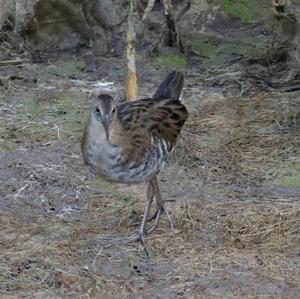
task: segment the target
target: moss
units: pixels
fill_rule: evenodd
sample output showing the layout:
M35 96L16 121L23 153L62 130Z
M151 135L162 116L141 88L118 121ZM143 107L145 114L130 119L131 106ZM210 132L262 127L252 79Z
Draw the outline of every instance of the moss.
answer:
M46 67L42 65L34 64L33 63L30 67L22 69L19 74L21 78L22 77L29 79L35 79L39 81L39 83L42 83L54 81L54 83L57 79L57 74L53 71L54 67L53 65Z
M246 0L212 0L211 2L215 4L220 6L225 12L232 16L238 17L243 21L245 22L256 21L260 18L264 18L267 14L270 14L271 2L267 3L265 1L255 0L250 1Z
M204 58L204 63L206 62L214 64L218 63L219 53L218 45L217 47L214 43L207 40L202 40L200 37L199 39L194 41L191 46L192 50L199 54L200 55Z
M300 188L300 164L295 164L297 165L291 166L287 169L285 169L283 174L280 177L276 179L275 184L286 188Z
M54 67L50 68L50 73L61 76L65 76L69 77L70 76L74 76L79 74L84 70L86 65L84 61L82 60L77 60L73 59L75 60L70 60L62 61L58 62Z
M28 118L29 119L33 121L37 121L36 120L40 121L44 120L42 118L43 115L44 105L40 104L39 102L34 100L32 95L28 95L28 96L24 95L21 99L19 96L11 98L11 102L14 106L18 114Z
M25 68L19 72L19 75L25 78L32 79L38 79L40 83L43 82L49 82L57 80L57 76L66 77L75 76L81 73L85 69L86 65L83 60L77 60L73 59L73 60L60 61L53 65L49 65L46 67L42 65L32 64L29 68Z
M5 145L0 143L0 151L14 151L14 147L8 145L7 140L11 140L18 139L23 140L27 139L33 142L39 142L42 140L44 144L58 138L58 134L61 139L72 137L78 137L82 136L83 128L87 118L89 102L84 94L78 91L63 90L55 93L50 101L41 101L32 95L14 96L10 98L10 102L19 117L18 119L18 123L7 123L0 128L0 138L2 135L5 140Z
M15 148L7 139L4 144L4 142L0 142L0 152L5 152L10 153L15 152L16 149Z
M86 96L80 92L71 91L65 90L57 93L57 97L55 102L51 104L47 111L48 115L48 119L55 123L60 123L62 127L62 134L64 132L68 135L81 135L83 130L84 124L87 118L89 103L86 98ZM87 107L80 109L77 107Z
M160 66L168 68L176 68L178 69L186 67L187 63L187 60L185 56L173 54L170 55L162 54L158 56L157 56L155 60L156 64L157 64Z
M250 55L254 53L254 52L258 54L264 50L265 46L268 42L268 39L264 39L251 37L242 37L223 40L210 37L197 36L192 40L194 40L191 45L191 49L203 58L203 63L216 65L225 63L237 57Z

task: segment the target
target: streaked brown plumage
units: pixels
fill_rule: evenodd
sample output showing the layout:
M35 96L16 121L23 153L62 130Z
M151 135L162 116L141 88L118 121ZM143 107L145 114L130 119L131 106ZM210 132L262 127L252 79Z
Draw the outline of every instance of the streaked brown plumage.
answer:
M158 207L154 225L148 229L147 234L157 227L161 212L165 211L172 227L171 219L165 208L159 192L156 176L165 164L175 145L181 129L188 116L186 107L179 101L183 86L183 74L174 71L170 73L158 89L153 98L142 99L134 102L126 102L115 106L112 97L106 94L102 94L97 97L91 106L90 116L83 136L82 149L84 161L95 175L109 181L129 184L133 183L150 182L147 194L148 201L146 206L142 224L138 235L129 239L133 240L140 239L144 245L145 224L152 201L155 195Z

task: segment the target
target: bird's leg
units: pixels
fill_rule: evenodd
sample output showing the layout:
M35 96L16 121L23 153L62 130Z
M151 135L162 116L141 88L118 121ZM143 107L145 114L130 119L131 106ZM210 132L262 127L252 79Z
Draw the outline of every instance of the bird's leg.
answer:
M170 225L172 232L175 232L173 223L171 219L170 215L168 211L165 207L164 205L164 201L162 199L160 191L157 180L157 178L156 176L150 180L150 182L153 187L154 193L156 198L158 209L159 210L161 210L161 212L165 212L166 215ZM157 217L160 217L160 214L162 213L157 213ZM159 222L159 219L158 220Z
M147 208L148 205L148 211L149 211L153 201L154 196L153 187L152 187L150 181L149 184L147 192L147 200L145 209ZM142 226L142 223L144 221L144 227L145 227L145 223L148 222L152 221L152 220L156 219L159 209L160 208L157 208L154 214L150 217L145 220L144 219L145 213L145 211L144 209L144 214L142 222L138 222L135 223L131 226ZM149 202L149 197L148 192L151 192L152 192L152 199L150 204ZM150 191L149 188L152 188L152 190ZM146 213L149 214L149 212Z
M145 206L143 218L138 232L139 237L142 244L142 246L143 246L147 256L149 256L149 254L148 250L146 246L145 238L145 234L147 234L147 232L145 230L145 224L146 224L150 208L153 201L154 195L154 190L153 186L150 181L148 186L147 193L147 198Z
M161 209L157 208L155 212L151 217L147 219L147 222L149 222L155 219L156 219L157 215L158 215L158 211Z
M143 236L149 232L145 230L146 221L147 222L148 222L150 218L152 220L157 218L158 210L159 210L158 208L154 215L148 219L148 217L149 211L153 201L155 195L154 194L154 190L153 186L151 182L149 182L146 198L147 198L144 210L143 218L139 228L138 233L133 233L135 234L125 237L124 239L128 241L128 242L135 241L140 239L140 235L144 235Z
M174 227L170 216L167 210L164 205L160 192L156 176L149 181L149 185L147 191L147 200L145 206L143 218L139 230L135 233L124 238L122 238L122 241L129 242L137 241L140 240L145 251L147 256L149 257L149 252L146 246L145 237L154 231L158 227L160 219L162 213L165 212L166 214L172 230L174 233ZM145 227L147 221L149 221L148 216L150 208L155 195L157 203L157 210L154 215L150 218L151 220L155 219L154 223L147 229Z
M161 209L157 209L155 221L153 225L148 229L147 234L149 234L155 230L158 226L159 224L160 218L162 211Z

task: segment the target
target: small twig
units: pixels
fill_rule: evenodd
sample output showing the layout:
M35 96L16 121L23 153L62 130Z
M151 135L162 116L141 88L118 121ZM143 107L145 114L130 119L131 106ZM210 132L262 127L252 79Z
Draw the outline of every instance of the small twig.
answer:
M154 0L149 0L143 16L142 19L143 23L148 17L148 16L152 10L154 6L156 1Z
M10 60L0 61L0 66L13 65L22 64L20 63L29 62L31 61L28 59L17 59L15 60Z
M28 186L30 186L29 189L30 190L32 186L32 181L31 181L24 186L20 188L14 196L15 198L15 200L19 197L22 192L22 191L26 190Z
M231 77L229 78L240 78L242 76L242 72L238 71L234 72L229 72L218 75L205 79L205 81L219 80L220 79L227 78Z
M186 0L184 4L185 4L181 11L178 14L176 18L176 22L178 23L185 13L190 9L191 5L191 0Z
M58 140L62 141L61 140L60 133L61 129L62 128L58 127L55 123L53 128L50 129L56 131L57 132L57 136Z
M102 254L103 248L102 246L94 258L92 265L95 266L96 261L98 257Z

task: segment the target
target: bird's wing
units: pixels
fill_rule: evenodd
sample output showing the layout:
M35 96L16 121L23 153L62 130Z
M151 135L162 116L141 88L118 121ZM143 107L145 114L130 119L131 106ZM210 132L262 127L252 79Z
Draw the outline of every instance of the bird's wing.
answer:
M111 140L117 144L120 143L124 145L127 143L129 148L134 148L138 151L144 152L151 144L150 140L154 141L163 141L167 143L169 152L174 146L182 128L188 116L187 108L178 100L170 99L161 99L158 101L155 99L144 99L134 102L127 103L117 106L117 119L119 124L115 124L116 130L112 124Z
M158 89L153 98L148 98L132 102L123 103L117 106L117 116L116 120L111 126L110 139L112 143L121 144L123 149L128 152L128 156L134 156L138 160L138 156L142 157L147 149L156 144L165 143L168 153L172 150L183 126L188 116L187 108L179 101L183 84L183 78L182 74L172 72L167 77Z

